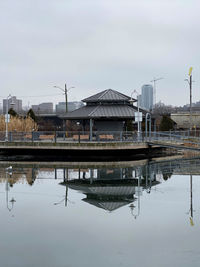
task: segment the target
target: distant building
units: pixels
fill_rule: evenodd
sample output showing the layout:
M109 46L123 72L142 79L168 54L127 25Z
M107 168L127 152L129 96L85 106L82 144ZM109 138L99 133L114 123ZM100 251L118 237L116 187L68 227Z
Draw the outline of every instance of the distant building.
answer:
M138 95L138 101L139 107L142 107L142 95Z
M176 123L176 128L179 129L184 129L182 130L189 129L191 124L192 129L199 129L200 127L200 112L195 112L193 111L191 118L189 112L185 112L173 113L170 115L171 119Z
M8 99L3 99L3 113L5 114L7 111L6 112L7 108L7 103L8 105L8 111L11 108L17 112L18 113L22 111L22 101L21 99L17 99L17 97L16 96L12 96L12 97L7 100Z
M32 110L37 114L52 114L53 112L53 103L49 102L45 102L47 103L42 103L38 105L32 105Z
M152 85L148 84L146 84L142 86L141 103L141 107L147 110L152 110L153 106L153 89Z
M73 101L75 102L68 102L68 112L74 111L75 110L83 106L83 103L78 101ZM59 102L56 106L56 114L61 114L66 112L66 102Z

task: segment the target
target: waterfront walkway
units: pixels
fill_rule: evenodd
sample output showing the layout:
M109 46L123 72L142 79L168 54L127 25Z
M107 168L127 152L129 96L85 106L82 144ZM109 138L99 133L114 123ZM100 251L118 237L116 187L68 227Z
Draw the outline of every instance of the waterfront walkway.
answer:
M142 154L150 155L152 151L157 149L168 148L180 149L198 151L200 152L200 137L190 135L188 131L186 132L155 132L147 133L127 132L95 132L92 137L86 132L38 132L26 133L10 132L7 137L4 132L0 132L0 153L2 154L6 153L10 155L21 154L35 155L42 156L42 155L48 156L48 154L59 156L64 156L73 157L77 154L82 157L90 155L90 158L107 156L110 157L116 156L119 158L124 156L125 157Z

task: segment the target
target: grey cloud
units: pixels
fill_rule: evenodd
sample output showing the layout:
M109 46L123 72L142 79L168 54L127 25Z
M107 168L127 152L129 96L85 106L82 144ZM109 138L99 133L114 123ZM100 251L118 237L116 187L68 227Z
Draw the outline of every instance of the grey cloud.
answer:
M10 88L14 88L14 95L29 95L45 93L53 93L52 84L63 84L67 81L77 87L71 94L71 98L81 99L100 90L111 87L124 93L130 93L131 88L140 88L142 84L147 83L155 76L165 76L164 80L157 85L157 99L168 103L180 105L188 102L187 84L183 83L190 65L193 65L196 83L194 87L194 101L199 100L200 96L198 92L199 52L199 3L194 0L189 2L181 0L160 2L156 0L128 1L117 0L99 1L35 1L20 0L16 2L6 1L0 1L1 14L0 19L1 49L0 53L1 95L7 95ZM34 99L29 101L40 101Z

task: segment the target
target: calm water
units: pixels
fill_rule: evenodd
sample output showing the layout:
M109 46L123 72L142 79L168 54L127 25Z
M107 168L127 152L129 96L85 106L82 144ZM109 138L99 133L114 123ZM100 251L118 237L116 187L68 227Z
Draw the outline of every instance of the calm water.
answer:
M31 166L14 162L0 165L0 208L1 218L0 267L24 267L41 266L56 267L121 266L128 267L137 266L141 267L152 266L156 267L169 266L200 266L200 248L199 244L200 222L200 159L191 160L175 160L164 162L151 162L147 164L143 162L118 164L114 166L105 165L64 165L53 168L53 163L45 166L37 164Z

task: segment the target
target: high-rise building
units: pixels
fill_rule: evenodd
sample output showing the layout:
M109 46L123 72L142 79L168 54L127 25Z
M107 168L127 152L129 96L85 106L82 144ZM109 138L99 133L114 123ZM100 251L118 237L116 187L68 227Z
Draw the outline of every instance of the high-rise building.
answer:
M17 99L16 96L12 96L7 100L8 99L3 99L3 113L6 114L7 110L7 104L8 106L8 111L11 108L17 112L18 113L22 111L22 101L21 99Z
M141 103L141 107L147 110L152 110L153 106L153 88L151 84L146 84L142 86Z

